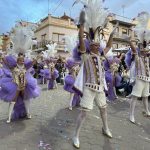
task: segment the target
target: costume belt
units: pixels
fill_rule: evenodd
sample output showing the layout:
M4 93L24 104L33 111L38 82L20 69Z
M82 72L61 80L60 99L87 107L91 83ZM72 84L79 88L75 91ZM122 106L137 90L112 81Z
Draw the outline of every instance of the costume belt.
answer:
M87 83L84 85L92 90L96 91L97 92L102 92L103 90L103 86L101 85L91 83Z
M137 75L137 78L145 81L150 82L150 77L145 76L141 75Z

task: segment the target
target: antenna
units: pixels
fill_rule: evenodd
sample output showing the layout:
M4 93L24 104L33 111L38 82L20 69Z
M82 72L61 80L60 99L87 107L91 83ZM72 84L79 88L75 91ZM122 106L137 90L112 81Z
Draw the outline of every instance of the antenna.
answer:
M122 5L123 13L123 17L125 17L125 4Z
M49 0L48 1L48 16L49 14Z

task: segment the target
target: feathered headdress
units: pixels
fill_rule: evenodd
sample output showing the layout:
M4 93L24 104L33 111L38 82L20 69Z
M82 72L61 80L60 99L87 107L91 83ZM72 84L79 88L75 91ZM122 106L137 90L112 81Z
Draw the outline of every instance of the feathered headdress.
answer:
M65 51L68 51L72 56L72 51L77 44L78 40L78 36L76 35L71 36L67 35L69 36L64 36L65 44L66 44Z
M20 54L18 53L22 53L24 54L29 53L30 48L31 50L32 43L32 39L34 36L34 31L35 31L37 26L35 25L23 25L21 22L19 23L15 26L16 27L12 29L10 36L11 41L13 45L12 49L9 50L11 50L10 53L16 55Z
M57 44L58 43L53 43L55 44L49 44L45 46L49 49L47 50L42 52L43 54L44 59L49 59L50 57L54 57L57 52L56 48Z
M145 46L144 47L146 46L146 43L150 41L150 29L148 29L148 24L150 20L150 14L147 12L142 12L139 14L138 15L136 19L138 23L134 29L135 33L136 33L138 38L141 44L142 42Z
M103 0L80 0L80 2L84 4L85 18L85 30L88 34L89 32L89 37L92 41L95 40L95 36L97 32L99 35L99 37L101 32L106 25L108 21L107 16L108 18L109 13L108 9L105 9L103 5Z

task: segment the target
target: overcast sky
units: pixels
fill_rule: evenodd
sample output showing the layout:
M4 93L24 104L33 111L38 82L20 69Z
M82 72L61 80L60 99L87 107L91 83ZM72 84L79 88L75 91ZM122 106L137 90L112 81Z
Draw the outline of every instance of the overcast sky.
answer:
M34 22L38 22L40 19L45 17L48 13L48 0L0 0L0 34L10 31L11 27L13 27L16 21L21 20L21 19L27 21ZM124 16L131 18L135 18L139 12L144 11L148 11L150 14L150 0L105 0L105 6L109 8L111 12L121 15L123 15L123 10L122 6L124 6ZM49 12L54 16L62 16L66 11L66 14L70 16L70 14L72 18L77 17L82 6L79 4L75 5L72 9L72 5L74 1L75 0L49 0Z

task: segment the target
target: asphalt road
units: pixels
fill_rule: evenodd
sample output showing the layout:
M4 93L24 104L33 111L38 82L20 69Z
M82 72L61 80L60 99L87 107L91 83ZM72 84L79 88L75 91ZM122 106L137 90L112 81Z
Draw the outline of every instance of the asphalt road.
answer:
M47 91L46 86L47 85L41 86L42 90L40 97L32 101L32 119L28 120L19 120L6 125L6 123L8 108L8 104L0 101L0 150L43 150L45 145L45 149L54 150L74 150L71 139L74 132L76 119L79 112L79 108L75 108L72 112L68 110L69 94L62 89L62 86L59 85L58 89ZM80 134L81 150L150 150L150 119L143 117L142 110L142 102L138 101L136 108L136 118L137 124L131 124L128 120L129 112L129 99L122 99L120 98L113 103L108 103L108 114L109 126L113 134L113 138L109 139L103 135L101 130L102 126L102 122L99 113L98 108L95 106L93 111L89 112ZM39 144L41 140L41 144Z

